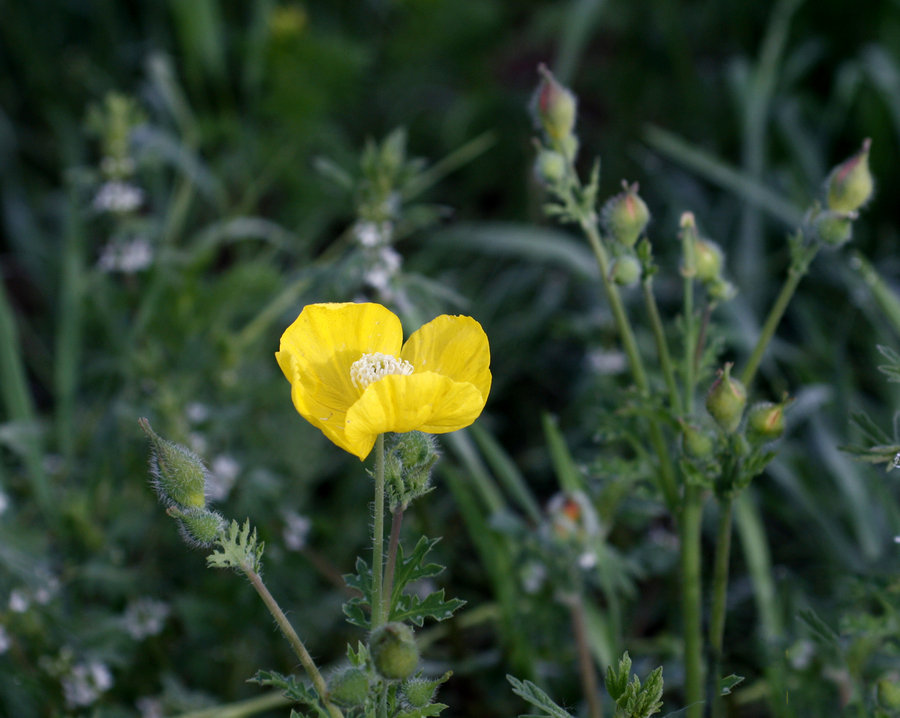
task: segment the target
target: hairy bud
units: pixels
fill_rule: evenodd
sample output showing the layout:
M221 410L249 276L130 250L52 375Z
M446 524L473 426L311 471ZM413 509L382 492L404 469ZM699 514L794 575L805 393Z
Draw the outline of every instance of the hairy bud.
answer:
M370 637L369 648L375 667L379 674L385 678L392 680L403 680L411 676L418 666L419 656L412 629L408 625L398 622L391 622L377 628Z
M628 247L633 246L645 229L650 219L650 214L646 204L637 193L638 187L637 183L630 185L623 181L623 191L606 202L602 210L602 217L604 225L607 231L615 240Z
M534 97L533 110L537 122L551 139L558 141L572 135L575 124L577 112L577 100L574 94L558 82L550 71L545 65L541 64L537 69L541 75L541 80Z
M147 420L142 418L138 421L151 443L150 467L153 485L161 501L168 505L174 505L184 508L204 508L206 504L206 484L210 474L202 461L194 452L183 446L162 438L154 432Z
M730 376L732 364L727 363L717 379L709 390L706 400L706 407L709 413L726 433L733 433L739 426L747 400L746 389L740 381Z

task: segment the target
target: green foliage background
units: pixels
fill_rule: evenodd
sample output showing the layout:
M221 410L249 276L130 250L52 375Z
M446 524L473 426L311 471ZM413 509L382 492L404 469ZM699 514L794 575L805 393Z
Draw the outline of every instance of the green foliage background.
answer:
M161 696L167 715L260 694L247 680L259 667L289 671L293 661L254 594L242 582L203 568L203 556L186 550L147 486L146 448L135 419L146 414L163 435L235 459L241 472L221 510L231 517L251 516L267 543L266 578L318 658L336 661L359 635L341 622L341 592L328 572L346 572L366 543L370 485L361 469L296 416L273 356L280 333L306 302L350 300L362 292L347 244L355 200L315 170L319 156L355 173L361 146L405 125L410 153L437 162L478 137L486 148L425 192L424 200L442 206L440 224L411 232L398 244L419 312L467 312L482 322L491 340L495 385L476 437L483 456L501 446L541 502L558 490L541 415L550 411L576 460L618 517L611 533L621 624L597 644L629 649L642 673L662 662L671 706L678 705L677 594L671 532L642 488L627 485L604 458L597 410L614 402L617 378L592 369L615 344L591 259L579 239L542 221L540 191L533 180L528 104L541 60L579 94L582 155L602 157L602 188L611 195L623 178L637 182L655 217L649 233L666 276L657 283L664 309L677 283L677 218L693 210L703 232L723 245L739 295L722 321L731 359L744 359L787 266L786 236L832 166L870 137L877 192L849 249L819 257L783 324L758 388L760 398L797 397L778 461L754 486L765 519L776 598L762 606L754 602L753 553L736 551L726 640L728 665L748 678L740 715L819 715L851 694L859 706L880 675L896 675L898 490L896 477L853 462L836 448L856 438L848 417L862 408L890 435L898 391L879 374L877 344L897 347L897 197L900 167L900 8L897 3L761 2L410 0L351 2L36 0L4 3L0 32L0 395L0 486L10 505L0 517L0 621L13 643L0 657L0 714L61 716L63 696L44 659L66 648L108 663L116 680L89 715L137 715L140 697ZM520 708L502 677L509 671L542 682L566 704L578 702L572 647L552 591L525 595L503 515L519 510L494 461L483 483L450 446L440 482L410 517L411 528L438 537L449 592L484 610L434 636L435 672L456 671L440 696L458 714L509 715ZM134 96L148 118L136 141L146 208L132 230L153 238L159 258L148 272L119 277L97 269L112 224L90 208L100 145L86 127L87 112L111 90ZM162 633L136 642L122 628L121 615L137 596L165 600L172 608ZM311 517L310 556L286 550L282 537L285 507ZM790 706L771 693L766 671L772 645L786 653ZM18 614L6 599L16 588L35 593L50 575L60 584L53 599ZM888 285L872 284L851 256L865 255ZM204 419L189 418L192 402L208 408ZM619 486L626 497L614 505L606 488Z

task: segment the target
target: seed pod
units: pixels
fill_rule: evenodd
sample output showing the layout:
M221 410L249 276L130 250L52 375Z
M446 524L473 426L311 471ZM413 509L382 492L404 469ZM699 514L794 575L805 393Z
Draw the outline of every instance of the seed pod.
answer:
M369 648L375 667L379 674L385 678L392 680L403 680L412 675L418 665L419 655L412 630L408 625L398 622L391 622L376 629L370 637Z

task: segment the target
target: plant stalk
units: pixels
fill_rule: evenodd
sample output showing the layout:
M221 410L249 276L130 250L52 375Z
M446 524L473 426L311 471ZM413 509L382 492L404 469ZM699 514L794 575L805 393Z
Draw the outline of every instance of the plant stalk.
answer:
M652 277L648 277L642 281L643 294L656 344L659 357L660 364L669 393L671 408L676 415L681 413L681 400L675 378L673 364L666 340L664 330L655 298L652 289Z
M710 692L712 704L712 718L725 718L725 706L717 683L721 673L728 579L732 530L733 497L719 498L719 517L716 540L716 548L712 592L711 614L709 632L709 644L711 660Z
M376 441L375 488L373 538L372 587L371 630L376 629L385 622L385 599L383 589L383 550L385 486L384 451L384 434L379 434Z
M684 501L679 524L681 544L680 548L682 611L684 645L686 717L699 718L703 715L703 686L702 608L701 569L701 524L703 508L703 489L698 486L686 483L684 491Z
M603 718L603 709L596 678L594 665L587 639L587 629L583 599L580 589L568 601L571 615L573 632L576 644L582 689L588 704L588 713L590 718Z
M404 508L401 504L392 514L392 521L383 586L383 594L385 599L386 607L384 618L385 622L390 619L390 608L392 604L392 597L394 576L399 545L400 531L403 519L404 512Z

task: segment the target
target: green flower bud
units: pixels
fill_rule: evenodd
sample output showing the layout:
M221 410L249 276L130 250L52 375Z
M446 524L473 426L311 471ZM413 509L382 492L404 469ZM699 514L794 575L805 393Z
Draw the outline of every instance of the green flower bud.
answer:
M639 261L636 257L629 255L624 255L614 259L610 272L610 276L616 284L623 286L632 286L641 278L641 265Z
M219 513L203 508L192 508L182 509L173 505L166 511L169 515L177 519L182 537L188 544L200 548L210 547L216 541L225 525L225 520Z
M139 423L151 442L150 467L153 485L161 501L167 504L187 508L204 508L206 504L205 487L210 474L202 461L195 453L183 446L163 439L153 431L148 421L142 418Z
M628 247L633 246L648 224L650 216L647 206L637 193L638 187L637 183L630 185L623 182L624 191L613 197L606 202L602 210L603 223L608 233L617 241Z
M879 679L876 685L877 698L879 705L887 709L900 709L900 681L896 675L894 676L885 676Z
M717 379L709 390L706 400L706 407L709 413L726 433L733 433L740 423L746 403L746 389L740 381L731 377L730 372L732 364L727 363Z
M368 676L365 670L357 667L351 667L337 673L329 680L328 689L330 699L337 704L345 706L358 706L363 704L368 696L369 688Z
M392 680L403 680L411 676L418 666L419 656L412 629L408 625L398 622L391 622L376 629L370 637L369 648L375 667L379 674L385 678Z
M712 436L707 432L693 425L682 422L682 449L685 455L691 458L702 459L710 456L714 448L714 441Z
M386 454L385 461L385 478L392 512L398 506L406 507L415 499L431 491L430 482L432 469L439 457L435 439L432 435L416 431L396 435Z
M833 169L829 176L827 183L827 204L829 209L838 212L853 212L863 206L872 196L874 188L874 181L870 172L868 160L871 143L871 139L866 139L857 153Z
M412 680L403 684L403 693L410 705L415 708L423 708L431 703L435 695L437 683L436 681L416 680Z
M729 281L719 277L714 280L705 284L706 290L711 299L718 301L730 301L737 293L737 288Z
M560 139L557 144L563 156L570 162L574 162L578 152L579 146L578 138L573 133L567 136Z
M746 427L748 439L758 441L772 441L780 437L784 431L784 413L785 403L761 402L755 404L748 410Z
M837 248L852 239L852 222L858 217L856 212L823 211L816 214L813 225L816 236L824 245Z
M723 264L723 253L720 247L714 241L702 239L697 239L694 244L694 254L696 278L704 282L713 282L719 279Z
M551 139L558 141L571 135L574 129L577 112L577 100L574 94L558 82L546 66L542 64L537 68L541 76L541 81L535 94L533 102L533 111L537 122Z
M552 150L541 149L536 158L534 172L539 182L546 185L552 185L557 183L564 179L567 169L567 165L565 157L558 152Z

